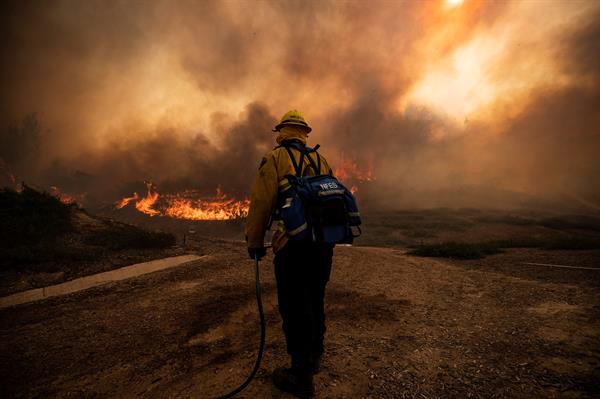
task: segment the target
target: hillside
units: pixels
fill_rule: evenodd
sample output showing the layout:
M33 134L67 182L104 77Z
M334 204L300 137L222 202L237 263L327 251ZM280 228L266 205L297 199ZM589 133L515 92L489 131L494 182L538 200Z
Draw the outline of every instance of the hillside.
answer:
M182 252L182 248L177 248L175 237L169 233L147 230L107 218L92 215L73 204L65 204L50 194L24 186L20 192L8 189L0 189L0 295L61 282L81 276L108 270L134 263Z

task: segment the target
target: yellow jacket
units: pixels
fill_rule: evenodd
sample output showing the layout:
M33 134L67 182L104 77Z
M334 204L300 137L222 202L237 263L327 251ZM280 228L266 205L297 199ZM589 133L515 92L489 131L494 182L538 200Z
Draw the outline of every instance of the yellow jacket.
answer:
M280 185L288 174L295 174L293 164L286 149L282 147L278 147L266 154L261 161L256 179L252 190L250 206L246 222L246 240L249 248L260 248L264 246L264 239L272 213L277 204ZM306 145L307 135L303 129L288 126L282 128L276 140L278 144L291 140L296 140ZM280 220L272 239L273 252L277 253L287 242L288 238L283 224ZM321 162L319 174L332 174L332 170L323 156L319 154ZM307 175L315 175L313 168L305 168L311 161L304 159L303 173ZM291 149L297 163L299 163L301 154L298 149ZM317 164L317 153L313 152L307 155Z

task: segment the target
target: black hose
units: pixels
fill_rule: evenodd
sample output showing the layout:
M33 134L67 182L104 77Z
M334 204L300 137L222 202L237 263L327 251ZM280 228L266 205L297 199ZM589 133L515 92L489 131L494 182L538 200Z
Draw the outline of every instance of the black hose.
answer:
M259 269L259 261L258 256L255 255L255 281L256 297L260 323L260 341L258 354L253 368L250 374L242 384L227 394L213 398L211 399L225 399L230 398L241 392L243 390L248 386L255 376L260 366L260 363L263 355L265 342L265 321L262 303Z

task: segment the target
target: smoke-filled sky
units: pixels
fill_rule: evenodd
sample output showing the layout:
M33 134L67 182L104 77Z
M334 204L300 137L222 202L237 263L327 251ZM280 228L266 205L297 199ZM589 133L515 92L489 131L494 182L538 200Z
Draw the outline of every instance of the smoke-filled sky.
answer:
M91 197L108 201L130 192L135 184L150 178L162 189L172 191L184 188L212 189L218 184L237 197L247 193L262 154L274 145L272 127L289 108L302 110L314 129L309 138L334 165L344 157L373 170L376 180L362 191L367 195L388 197L384 202L406 206L457 205L456 193L512 193L543 198L565 197L593 209L600 205L600 3L596 1L554 0L522 1L416 1L2 1L2 55L0 127L3 136L2 163L21 179L89 192ZM41 137L37 152L20 142L30 113L36 113ZM486 203L491 195L475 196Z

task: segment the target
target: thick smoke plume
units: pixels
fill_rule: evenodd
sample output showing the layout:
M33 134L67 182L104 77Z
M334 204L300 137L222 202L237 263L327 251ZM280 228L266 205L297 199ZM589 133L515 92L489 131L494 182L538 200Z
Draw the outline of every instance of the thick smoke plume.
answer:
M150 179L165 193L194 188L210 192L220 185L228 194L242 199L248 192L262 154L274 145L271 128L288 108L303 109L314 129L310 143L319 143L333 165L347 159L372 170L376 180L362 184L359 192L365 204L392 206L516 206L536 198L577 204L591 210L600 209L600 127L600 8L596 2L484 2L468 0L454 7L443 1L419 2L205 2L6 1L1 5L2 55L0 127L0 184L11 185L13 177L43 186L55 185L68 192L84 195L89 204L110 203L143 187L143 180ZM544 23L531 23L544 14Z

